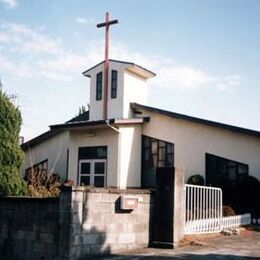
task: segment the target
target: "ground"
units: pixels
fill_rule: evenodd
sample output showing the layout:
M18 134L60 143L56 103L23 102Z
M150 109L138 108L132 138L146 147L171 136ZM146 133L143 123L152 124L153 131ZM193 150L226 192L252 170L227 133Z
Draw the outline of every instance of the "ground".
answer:
M192 243L188 243L186 239L184 245L178 248L173 250L165 249L159 249L147 248L142 250L136 251L129 253L123 253L119 255L110 256L99 258L97 259L112 260L128 260L151 259L165 260L170 259L187 259L196 260L203 259L201 260L212 259L230 259L234 260L247 259L260 259L260 231L243 230L240 234L236 235L228 236L220 235L210 236L206 236L199 239L195 239Z

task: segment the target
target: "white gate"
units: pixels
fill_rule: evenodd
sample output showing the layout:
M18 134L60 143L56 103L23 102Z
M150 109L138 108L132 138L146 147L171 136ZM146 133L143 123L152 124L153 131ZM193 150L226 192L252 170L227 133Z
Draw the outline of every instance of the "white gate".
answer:
M222 190L219 188L210 187L193 185L186 184L185 187L186 201L185 224L185 234L209 233L216 232L220 232L222 227L221 223L222 219Z

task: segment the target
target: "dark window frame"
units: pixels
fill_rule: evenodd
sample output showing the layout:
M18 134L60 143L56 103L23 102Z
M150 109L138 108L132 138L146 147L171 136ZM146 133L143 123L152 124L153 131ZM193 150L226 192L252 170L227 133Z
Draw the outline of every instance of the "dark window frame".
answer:
M143 188L156 188L156 180L155 173L157 168L174 168L174 143L167 142L167 141L154 138L146 135L142 135L142 165L141 182Z
M169 142L151 137L144 135L142 135L142 160L145 164L146 161L148 163L155 168L162 167L170 167L168 168L174 167L174 144ZM145 151L149 153L149 157L148 160L145 160ZM154 152L152 148L154 142L156 147L155 151ZM169 157L172 156L172 160L170 163ZM162 156L162 158L160 158L160 153ZM156 157L156 160L154 160L154 157ZM172 150L169 148L172 147ZM148 140L149 144L147 142Z
M96 79L96 100L98 101L102 100L102 91L103 79L103 75L102 71L98 73L97 72Z
M112 70L111 73L111 99L113 99L117 98L117 93L118 77L118 71L116 70Z
M241 162L236 161L209 153L205 153L205 166L206 172L205 177L206 175L206 185L217 185L217 182L222 178L226 178L231 185L238 185L245 177L249 176L249 165ZM231 170L235 170L235 178L231 178ZM244 167L245 171L244 173L239 172L240 167ZM212 160L213 162L214 160L214 166L213 164Z
M48 172L48 159L47 159L40 161L40 162L33 165L25 169L25 177L27 177L29 173L33 172L34 173L39 173L39 169L40 170L45 173L47 174Z
M85 146L83 147L78 147L78 162L77 179L77 183L80 183L81 179L80 167L79 166L81 161L87 160L91 161L96 160L104 160L106 169L104 175L104 187L108 186L107 185L107 163L108 151L108 147L106 146ZM104 153L105 154L100 154L98 153L100 152ZM98 149L100 149L100 151L98 152ZM99 176L98 174L97 177Z

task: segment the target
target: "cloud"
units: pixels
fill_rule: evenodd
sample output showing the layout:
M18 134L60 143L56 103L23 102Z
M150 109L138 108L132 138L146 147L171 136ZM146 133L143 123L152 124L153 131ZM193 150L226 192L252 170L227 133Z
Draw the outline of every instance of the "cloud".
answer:
M165 64L159 68L158 68L157 72L157 76L154 81L155 85L171 89L180 90L180 91L193 90L204 88L215 88L219 90L223 90L224 91L240 85L241 79L240 75L228 75L223 77L219 76L213 76L206 71L201 69L196 68L190 65L176 65L168 66Z
M96 20L92 18L90 18L90 17L86 19L86 18L81 17L77 17L75 20L77 23L82 24L92 24L96 23Z
M2 23L0 27L1 31L0 32L0 43L8 43L14 46L13 51L15 51L33 54L34 53L47 53L54 54L59 52L62 47L62 41L59 39L54 39L47 35L42 32L42 28L34 29L30 28L24 24L8 23Z
M65 81L69 81L81 74L81 72L101 61L104 60L104 41L90 41L86 43L85 50L78 53L74 50L66 48L65 43L60 39L56 37L52 37L46 33L44 28L31 28L22 24L8 23L0 24L0 45L4 46L5 56L0 56L0 68L11 73L16 77L45 78L53 80ZM132 50L124 44L121 43L111 44L111 58L127 61L134 62L155 72L157 75L150 84L160 88L167 88L182 91L197 90L203 88L213 88L224 91L239 86L242 78L238 75L229 75L220 76L212 75L204 69L195 67L189 64L183 64L171 58L166 58L155 55L146 55L138 51ZM10 58L15 52L15 59Z
M150 70L154 71L158 75L150 83L156 87L172 89L180 91L197 90L203 88L215 88L219 90L225 91L240 85L241 79L240 75L232 75L218 76L212 75L208 72L200 68L197 68L191 65L183 64L171 58L166 58L155 55L151 55L147 56L141 53L134 51L130 50L123 45L113 45L111 49L112 54L114 59L124 60L137 63L138 64L145 67Z
M11 8L17 7L18 6L18 2L15 0L0 0L0 2L2 2L6 8L10 9Z
M87 20L85 18L79 17L77 19L76 17L76 22L79 23L86 24L87 22Z
M158 83L165 87L170 88L176 88L177 86L182 87L186 89L195 89L207 84L211 82L212 78L205 72L199 69L193 68L195 67L178 65L176 66L164 66L158 71L158 75L157 79Z

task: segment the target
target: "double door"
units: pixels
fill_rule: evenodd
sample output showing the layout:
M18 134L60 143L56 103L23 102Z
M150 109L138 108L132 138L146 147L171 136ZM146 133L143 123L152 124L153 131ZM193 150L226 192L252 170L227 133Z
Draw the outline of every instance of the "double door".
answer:
M79 161L79 177L78 184L80 185L93 186L98 187L102 187L106 186L106 159L83 159Z

